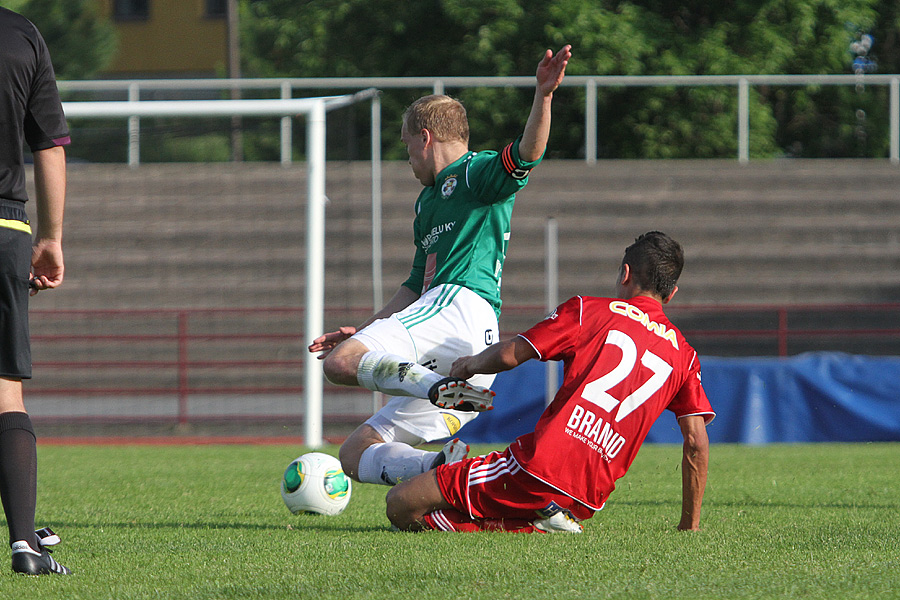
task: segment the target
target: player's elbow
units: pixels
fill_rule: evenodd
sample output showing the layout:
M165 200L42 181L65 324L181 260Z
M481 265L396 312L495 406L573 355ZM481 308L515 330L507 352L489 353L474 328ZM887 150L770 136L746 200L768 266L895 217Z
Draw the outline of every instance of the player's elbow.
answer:
M709 445L707 437L694 434L689 434L684 437L684 448L685 454L696 455L708 452Z
M679 422L684 441L683 445L685 458L690 459L703 458L708 456L709 448L709 441L706 430L704 417L700 416L690 416L682 419Z
M709 449L709 442L704 430L698 431L688 431L684 432L683 454L686 466L693 466L699 468L708 463Z
M706 437L693 436L689 435L684 438L683 451L685 459L695 462L703 461L707 460L709 452L709 443Z

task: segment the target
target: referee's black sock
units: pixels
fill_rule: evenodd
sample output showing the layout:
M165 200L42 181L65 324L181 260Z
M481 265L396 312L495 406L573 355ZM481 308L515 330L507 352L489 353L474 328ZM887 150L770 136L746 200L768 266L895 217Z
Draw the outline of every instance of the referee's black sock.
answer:
M7 412L0 414L0 494L9 529L10 543L21 540L27 541L35 550L40 551L34 531L36 496L36 475L37 469L36 440L29 414L21 412Z

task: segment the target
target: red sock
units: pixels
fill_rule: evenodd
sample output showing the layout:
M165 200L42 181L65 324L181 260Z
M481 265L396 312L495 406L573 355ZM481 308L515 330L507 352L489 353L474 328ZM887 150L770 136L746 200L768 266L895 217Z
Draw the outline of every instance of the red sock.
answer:
M534 528L533 523L525 519L510 518L504 519L474 519L454 510L439 510L425 515L424 520L431 529L443 531L469 532L482 531L501 531L519 533L544 533Z

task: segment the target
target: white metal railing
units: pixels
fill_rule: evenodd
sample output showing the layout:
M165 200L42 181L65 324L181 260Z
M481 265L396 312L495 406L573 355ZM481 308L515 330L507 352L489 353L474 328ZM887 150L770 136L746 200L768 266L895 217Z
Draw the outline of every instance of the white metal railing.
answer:
M585 161L592 164L597 162L597 89L601 87L724 86L734 87L738 98L737 129L739 162L749 162L749 90L750 86L769 85L802 86L853 85L888 86L890 91L890 162L900 165L900 74L863 74L819 75L792 75L638 76L568 76L562 86L585 88ZM412 77L378 78L357 77L311 78L191 79L59 81L61 91L82 92L121 92L129 103L141 104L141 92L161 91L278 90L281 99L290 99L296 90L346 90L430 88L434 93L443 93L448 88L483 87L533 87L535 78L529 76L509 77ZM128 116L129 138L129 164L135 164L139 159L140 129L139 115L136 111ZM291 123L289 116L281 120L282 162L290 162ZM67 101L66 106L81 104Z

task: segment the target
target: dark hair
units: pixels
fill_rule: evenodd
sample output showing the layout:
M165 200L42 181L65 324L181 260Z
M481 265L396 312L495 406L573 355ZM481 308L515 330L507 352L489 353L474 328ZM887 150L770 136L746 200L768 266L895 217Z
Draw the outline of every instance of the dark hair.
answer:
M627 247L622 261L622 265L628 264L635 283L641 290L653 293L663 299L668 298L674 290L684 265L684 257L683 250L680 244L666 234L656 231L652 231L639 236L632 245Z

